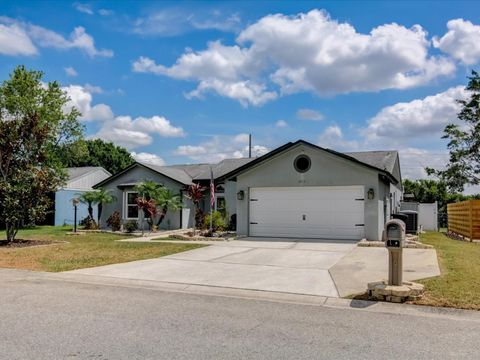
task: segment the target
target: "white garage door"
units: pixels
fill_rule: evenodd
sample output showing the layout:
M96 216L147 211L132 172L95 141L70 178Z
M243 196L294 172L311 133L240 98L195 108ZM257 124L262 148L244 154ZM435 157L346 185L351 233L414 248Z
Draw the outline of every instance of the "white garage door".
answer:
M286 187L250 188L249 236L282 237L318 238L329 239L360 239L364 237L364 186L344 186L334 187L326 186L324 187Z

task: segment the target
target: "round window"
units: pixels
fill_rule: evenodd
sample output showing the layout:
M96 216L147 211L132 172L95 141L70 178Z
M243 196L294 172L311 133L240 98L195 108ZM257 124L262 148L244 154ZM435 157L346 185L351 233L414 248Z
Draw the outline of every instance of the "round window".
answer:
M311 161L309 157L305 155L299 155L294 161L294 166L297 171L301 173L307 172L310 169L311 165Z

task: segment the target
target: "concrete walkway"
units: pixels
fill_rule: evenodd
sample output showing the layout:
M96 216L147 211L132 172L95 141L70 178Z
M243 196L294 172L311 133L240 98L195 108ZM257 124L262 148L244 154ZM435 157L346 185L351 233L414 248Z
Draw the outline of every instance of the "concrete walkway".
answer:
M353 241L326 240L307 241L299 239L271 239L250 238L242 240L209 242L211 246L159 258L72 271L70 273L118 278L241 289L333 297L345 296L353 292L360 292L365 289L368 281L379 280L385 277L387 257L382 252L383 248L358 248ZM438 272L438 264L433 262L430 254L436 255L434 250L412 250L421 252L410 256L411 251L406 252L406 259L413 258L412 269L417 277L435 276Z

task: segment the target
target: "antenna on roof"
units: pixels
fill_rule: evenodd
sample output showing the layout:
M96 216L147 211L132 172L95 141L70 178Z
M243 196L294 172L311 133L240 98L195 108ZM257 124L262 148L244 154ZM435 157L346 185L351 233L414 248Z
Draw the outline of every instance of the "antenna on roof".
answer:
M252 156L252 136L253 135L249 134L249 156L247 157L251 158Z

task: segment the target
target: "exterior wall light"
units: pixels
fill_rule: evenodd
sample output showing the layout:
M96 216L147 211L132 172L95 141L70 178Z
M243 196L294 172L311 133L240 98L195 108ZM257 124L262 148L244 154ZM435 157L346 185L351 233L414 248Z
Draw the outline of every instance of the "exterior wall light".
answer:
M245 194L243 190L241 190L237 192L237 199L240 200L244 200Z
M375 195L374 190L373 188L370 188L367 193L367 196L369 200L373 200Z

